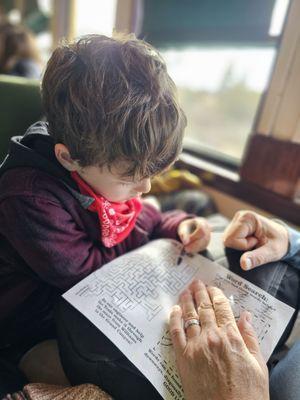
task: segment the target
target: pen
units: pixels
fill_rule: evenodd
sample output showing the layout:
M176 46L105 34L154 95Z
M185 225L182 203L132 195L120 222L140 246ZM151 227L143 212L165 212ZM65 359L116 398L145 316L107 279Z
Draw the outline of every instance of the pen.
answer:
M183 247L182 249L177 260L177 265L180 265L183 259L183 257L186 253Z
M213 223L210 222L211 233L212 232L223 232L224 230L225 229L223 224ZM189 255L184 249L183 247L182 249L177 260L177 265L180 265L185 255ZM196 223L192 223L188 228L188 234L190 235L197 229L197 225Z
M182 249L177 260L177 265L180 265L183 259L184 255L188 255L187 254L184 248L182 248ZM192 223L192 224L188 226L188 234L190 235L197 229L197 225L196 223Z

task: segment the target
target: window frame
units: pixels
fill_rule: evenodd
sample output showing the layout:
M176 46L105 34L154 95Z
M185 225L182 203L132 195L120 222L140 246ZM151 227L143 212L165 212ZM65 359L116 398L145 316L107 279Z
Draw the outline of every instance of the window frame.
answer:
M281 35L277 45L277 52L266 90L262 93L256 114L254 117L251 132L244 150L244 154L240 165L233 160L213 152L209 152L206 148L199 151L185 150L176 165L188 169L196 174L203 180L204 184L226 193L269 212L294 224L300 226L300 205L287 196L275 192L265 187L258 176L250 179L248 174L251 170L251 164L256 163L256 153L252 141L258 135L265 135L271 143L277 130L275 118L278 111L278 103L285 98L293 99L298 96L300 105L300 89L297 93L298 85L286 87L286 83L289 78L296 57L300 55L300 2L296 0L290 0ZM118 7L125 7L125 2L131 11L131 16L128 20L126 27L120 17L121 13L117 11L116 30L128 32L134 32L137 25L135 19L137 2L133 0L118 0ZM300 113L299 120L295 132L294 142L300 142ZM299 156L296 162L300 169L300 143L299 148ZM285 145L285 138L279 135L278 139ZM289 110L285 110L285 118L289 120ZM296 82L300 84L300 75ZM272 179L272 170L270 175Z

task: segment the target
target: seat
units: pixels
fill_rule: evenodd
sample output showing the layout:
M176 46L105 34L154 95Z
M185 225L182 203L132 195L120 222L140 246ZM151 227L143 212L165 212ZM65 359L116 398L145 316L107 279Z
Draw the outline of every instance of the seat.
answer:
M22 135L28 127L30 125L41 118L43 114L40 93L40 84L39 80L25 78L6 75L0 75L0 163L3 159L8 151L8 146L10 137L16 135Z
M19 368L27 378L29 382L41 382L49 384L64 385L69 385L69 381L65 375L61 363L56 340L50 339L52 340L46 340L36 345L23 356L19 364Z

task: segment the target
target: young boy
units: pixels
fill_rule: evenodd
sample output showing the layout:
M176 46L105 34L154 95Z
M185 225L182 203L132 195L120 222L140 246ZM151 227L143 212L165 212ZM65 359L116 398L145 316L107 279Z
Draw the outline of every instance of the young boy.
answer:
M52 314L54 299L89 274L111 260L153 239L161 237L181 239L187 251L194 252L204 249L209 241L209 227L203 219L193 218L180 211L162 214L148 204L142 204L140 196L150 190L150 179L173 164L180 152L186 120L177 100L175 86L167 73L165 64L155 49L146 43L131 37L110 38L98 35L82 37L78 42L57 48L48 62L42 84L42 96L47 122L39 122L31 126L24 135L12 138L9 154L0 168L0 232L1 238L0 261L0 353L18 361L24 352L36 343L54 334Z

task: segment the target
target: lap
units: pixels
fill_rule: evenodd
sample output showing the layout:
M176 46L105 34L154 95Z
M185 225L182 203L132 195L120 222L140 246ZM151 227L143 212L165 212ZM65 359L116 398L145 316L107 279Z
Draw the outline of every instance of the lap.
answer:
M150 383L110 340L79 312L62 298L57 305L56 310L56 316L59 346L61 359L64 370L68 378L72 384L91 383L96 384L116 399L129 399L136 400L141 399L150 400L161 399L161 397L155 389Z
M57 305L56 317L58 340L63 367L69 380L73 385L87 382L96 384L117 399L162 399L150 383L110 340L79 312L70 305L62 298ZM210 258L215 259L234 272L255 284L294 308L298 308L299 282L299 276L296 270L282 262L272 263L265 266L248 271L242 271L239 265L240 252L228 250L221 252L217 249L218 258L207 251L206 255ZM291 321L280 341L280 345L285 342L293 325L293 321Z
M294 344L294 345L288 352L284 358L280 361L273 370L270 377L270 396L271 400L300 400L300 384L299 380L300 374L300 340Z

